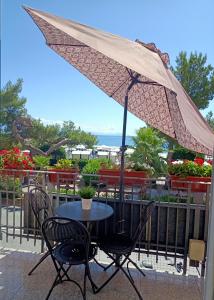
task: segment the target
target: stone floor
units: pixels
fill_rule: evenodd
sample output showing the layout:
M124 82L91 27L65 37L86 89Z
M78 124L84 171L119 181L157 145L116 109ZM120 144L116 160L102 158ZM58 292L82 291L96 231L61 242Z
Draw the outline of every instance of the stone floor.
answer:
M9 250L5 248L0 248L0 299L5 300L37 300L44 299L55 277L55 271L50 259L45 260L36 271L30 276L26 275L32 266L38 261L40 255L35 253L25 251ZM144 270L147 277L142 277L137 270L133 268L131 272L138 287L143 295L143 300L198 300L202 299L203 280L194 275L184 276L179 274L148 269ZM138 298L126 277L120 272L99 294L94 295L89 284L87 286L87 299L117 300L138 300ZM66 282L57 286L49 299L63 300L82 299L80 292L76 286L68 282ZM112 271L103 272L101 268L94 263L90 264L93 279L98 286L110 275ZM70 276L79 282L82 282L83 274L83 267L74 267L70 271Z

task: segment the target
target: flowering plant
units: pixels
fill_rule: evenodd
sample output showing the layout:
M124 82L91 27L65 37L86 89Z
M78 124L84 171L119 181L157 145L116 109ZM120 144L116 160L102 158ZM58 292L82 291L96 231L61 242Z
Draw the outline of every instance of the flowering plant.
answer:
M1 164L1 168L6 169L15 169L24 170L22 169L29 170L30 170L34 167L33 162L30 156L26 153L22 153L20 149L16 147L10 150L0 150Z
M195 160L193 161L184 160L186 161L179 160L181 161L175 161L171 163L168 167L168 171L170 175L173 175L183 177L191 176L202 177L211 177L212 167L210 162L206 162L203 158L195 158Z
M58 169L71 169L72 167L72 161L68 159L59 159L57 163L56 165L55 163L55 168Z

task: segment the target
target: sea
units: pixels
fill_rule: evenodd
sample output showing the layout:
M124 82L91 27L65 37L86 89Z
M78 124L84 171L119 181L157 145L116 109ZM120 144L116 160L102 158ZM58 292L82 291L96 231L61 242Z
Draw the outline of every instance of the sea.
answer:
M98 145L115 146L120 147L122 143L122 136L116 135L96 135L96 136L98 140ZM133 144L132 136L126 136L126 145L133 146L134 142Z

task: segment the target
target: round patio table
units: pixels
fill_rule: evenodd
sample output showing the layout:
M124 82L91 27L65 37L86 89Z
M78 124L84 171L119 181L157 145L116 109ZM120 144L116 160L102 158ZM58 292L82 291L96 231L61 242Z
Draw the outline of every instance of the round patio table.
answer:
M83 210L81 201L73 201L75 202L71 202L65 203L56 208L55 212L57 216L64 217L83 222L87 222L100 221L108 218L113 214L113 210L112 207L104 203L103 203L92 201L92 206L90 210Z

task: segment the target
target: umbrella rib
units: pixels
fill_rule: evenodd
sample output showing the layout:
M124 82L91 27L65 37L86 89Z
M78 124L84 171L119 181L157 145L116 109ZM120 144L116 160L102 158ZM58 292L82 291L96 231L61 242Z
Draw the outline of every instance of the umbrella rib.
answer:
M128 73L129 76L131 80L135 79L133 80L137 81L137 78L135 78L132 73L132 70L127 68L125 68ZM130 79L128 77L114 92L110 95L110 97L114 97L113 96L126 82ZM137 77L140 75L138 73Z
M138 83L147 84L158 86L162 86L162 85L152 81L142 81L138 80Z
M84 45L72 44L66 44L62 43L64 44L60 43L47 43L48 46L53 46L51 45L56 46L54 45L59 46L64 46L79 47L88 47L89 49L89 46L88 45Z
M153 85L156 86L163 86L155 82L145 81L139 81L138 79L134 79L136 80L136 83L147 84ZM110 96L111 97L113 97L114 94L127 82L129 78L127 78Z
M151 84L152 85L162 86L162 85L154 81L142 81L137 78L142 75L138 74L140 73L135 72L136 74L134 77L133 73L134 73L131 69L127 69L126 67L126 69L130 76L133 81L134 79L135 83Z
M113 96L126 82L130 79L128 77L124 82L123 81L121 85L119 85L119 86L110 96L110 97L114 97Z

